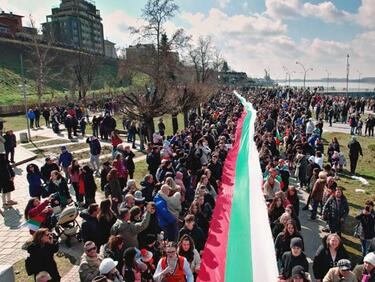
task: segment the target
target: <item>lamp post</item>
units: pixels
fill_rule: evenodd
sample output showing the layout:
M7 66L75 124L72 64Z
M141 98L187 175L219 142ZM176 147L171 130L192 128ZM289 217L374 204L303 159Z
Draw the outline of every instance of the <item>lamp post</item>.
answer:
M325 70L327 74L327 88L326 92L328 92L329 86L330 73L331 74L327 69Z
M358 81L358 92L360 92L361 86L361 77L362 73L358 70L357 69L358 76L359 74Z
M346 64L347 70L346 85L346 95L347 99L349 95L348 91L349 81L349 76L350 68L349 59L350 57L348 53L347 56L347 66Z
M305 90L305 88L306 76L308 72L309 71L313 71L313 68L310 68L306 69L305 67L301 62L297 61L296 60L296 64L300 65L303 69L304 73L304 86L303 86Z

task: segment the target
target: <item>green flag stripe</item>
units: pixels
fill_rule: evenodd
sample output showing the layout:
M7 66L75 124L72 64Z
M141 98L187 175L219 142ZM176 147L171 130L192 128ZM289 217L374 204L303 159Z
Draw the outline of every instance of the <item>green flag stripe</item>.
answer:
M236 166L235 183L230 223L228 245L227 247L225 281L227 282L244 281L248 282L253 280L252 257L250 223L250 210L249 195L250 181L248 173L249 169L248 158L250 133L249 129L252 111L244 102L244 98L240 99L246 108L247 115L244 121L242 133Z

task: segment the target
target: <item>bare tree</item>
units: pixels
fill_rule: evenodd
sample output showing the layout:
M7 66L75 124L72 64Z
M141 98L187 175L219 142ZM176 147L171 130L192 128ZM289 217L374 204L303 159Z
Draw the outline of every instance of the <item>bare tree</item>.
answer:
M35 80L35 92L38 98L38 102L39 106L41 105L42 97L46 92L48 84L55 80L59 78L62 72L62 68L59 70L56 69L54 65L56 62L56 57L53 53L53 40L52 36L48 36L43 39L36 27L36 25L30 14L30 25L32 29L26 36L31 40L31 45L29 49L28 56L26 62L28 66L28 71Z
M88 53L84 51L80 50L75 52L74 57L72 61L71 67L72 71L72 78L74 82L73 85L78 88L78 92L79 96L78 97L79 101L85 102L86 96L92 85L97 74L100 65L102 61L102 56L98 53Z
M166 34L165 27L166 21L175 16L178 11L178 7L173 0L148 0L142 12L142 17L148 24L139 28L131 28L132 33L138 36L139 42L147 42L152 44L140 44L127 52L126 59L120 68L121 75L127 77L131 77L139 73L145 74L149 79L149 83L142 87L133 87L130 92L125 94L123 100L125 104L125 111L127 115L145 124L149 138L151 138L154 131L154 127L153 118L167 113L171 113L175 114L176 96L176 90L179 85L179 78L182 73L182 65L179 61L179 55L177 50L186 46L189 39L182 29L176 30L171 36L169 40Z

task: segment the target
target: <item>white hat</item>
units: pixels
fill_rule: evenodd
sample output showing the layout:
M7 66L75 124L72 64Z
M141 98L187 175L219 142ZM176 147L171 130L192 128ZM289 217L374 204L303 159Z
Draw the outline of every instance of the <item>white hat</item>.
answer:
M363 261L369 263L374 266L375 266L375 253L373 252L368 253L366 256L365 256Z
M315 157L314 156L310 156L308 160L308 161L315 162Z
M118 262L113 260L114 259L108 258L104 258L99 267L100 274L108 274L111 270L117 266Z

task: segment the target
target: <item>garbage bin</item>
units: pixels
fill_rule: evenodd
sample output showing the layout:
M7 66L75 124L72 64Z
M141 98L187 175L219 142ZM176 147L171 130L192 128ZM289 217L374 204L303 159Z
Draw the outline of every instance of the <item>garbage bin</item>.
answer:
M19 134L20 136L20 142L23 143L27 143L29 142L27 133L21 133Z

